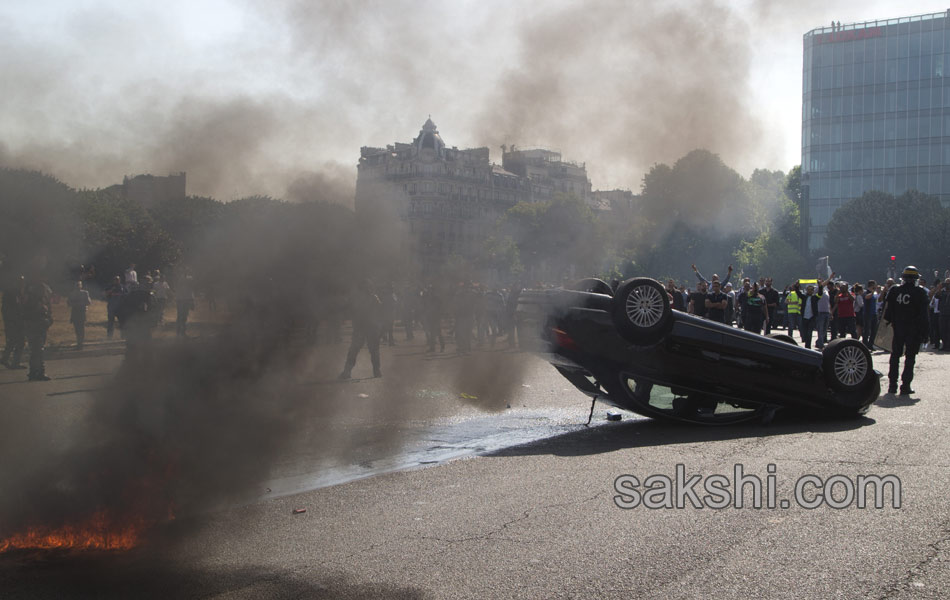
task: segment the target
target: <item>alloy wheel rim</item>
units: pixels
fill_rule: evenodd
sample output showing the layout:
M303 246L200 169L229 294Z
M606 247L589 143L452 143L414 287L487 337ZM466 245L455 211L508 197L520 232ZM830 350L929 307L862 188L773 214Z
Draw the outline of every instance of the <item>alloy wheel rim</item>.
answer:
M864 380L868 370L867 359L861 349L855 346L849 346L842 349L835 358L834 365L835 377L844 384L850 386L854 386Z
M649 328L658 324L662 318L664 306L662 297L655 287L648 285L640 285L633 289L627 298L625 308L626 313L631 323L638 327Z

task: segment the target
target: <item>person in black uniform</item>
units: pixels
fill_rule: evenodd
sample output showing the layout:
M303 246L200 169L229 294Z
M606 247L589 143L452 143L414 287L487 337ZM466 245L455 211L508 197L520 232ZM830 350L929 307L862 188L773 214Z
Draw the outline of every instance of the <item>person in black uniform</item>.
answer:
M928 328L928 294L916 284L920 275L915 266L907 266L902 273L903 284L891 288L886 297L883 319L893 325L893 341L890 360L888 393L896 393L901 354L905 355L904 369L901 378L900 395L909 395L915 392L911 388L916 355L922 341L926 339Z
M10 281L3 291L2 306L0 306L6 339L3 354L0 362L11 369L21 369L26 368L20 364L22 354L25 344L25 336L21 302L25 288L25 281L23 276L17 276Z
M708 293L705 300L706 314L708 319L721 323L725 323L725 314L728 304L728 297L720 290L720 284L718 280L712 281L712 291Z
M382 304L375 292L372 282L366 278L361 284L353 298L351 305L353 311L352 318L352 337L344 368L338 379L343 380L350 379L352 370L355 365L357 356L363 345L367 345L370 355L374 377L381 377L379 346L382 320L381 316Z
M439 344L440 352L444 352L445 344L444 338L441 330L442 306L442 296L439 289L434 284L429 283L426 287L423 293L422 300L424 325L427 338L427 352L434 353L437 340Z
M778 328L778 323L776 319L777 314L780 303L780 297L779 292L772 287L774 280L770 277L765 278L765 287L760 289L760 292L765 298L768 317L765 321L764 328L764 335L770 335L772 327Z
M683 295L677 290L673 279L668 279L666 290L670 296L672 308L679 311L685 312L687 307Z
M25 336L30 349L28 380L33 381L46 381L50 379L45 373L44 353L48 330L53 321L51 305L52 291L38 276L32 276L26 283L21 302Z
M154 295L150 287L151 281L150 276L146 276L142 285L134 286L122 299L118 314L119 327L122 335L126 342L126 358L134 362L144 363L148 356L151 341L152 329L157 326L159 313L156 309L157 304L154 299Z

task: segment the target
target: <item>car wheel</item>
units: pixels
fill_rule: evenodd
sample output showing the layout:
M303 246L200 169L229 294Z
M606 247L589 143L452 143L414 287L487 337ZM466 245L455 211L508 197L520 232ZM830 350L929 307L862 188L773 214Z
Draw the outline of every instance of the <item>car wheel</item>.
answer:
M838 391L849 392L864 388L874 375L870 353L863 343L854 339L836 339L827 344L823 350L823 369L826 380L829 386Z
M797 346L798 344L791 335L785 334L772 334L767 337L777 340L785 342Z
M626 281L619 286L614 297L613 314L614 323L621 335L630 342L643 345L652 345L661 342L672 322L672 310L668 293L658 281L647 278L635 278Z

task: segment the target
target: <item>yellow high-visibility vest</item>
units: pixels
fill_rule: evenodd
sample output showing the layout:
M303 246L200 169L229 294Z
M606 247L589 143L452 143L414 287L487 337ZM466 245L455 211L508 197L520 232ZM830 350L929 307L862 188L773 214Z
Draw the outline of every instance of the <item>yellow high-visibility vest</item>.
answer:
M800 296L793 290L788 295L786 299L787 309L788 314L800 314L801 310L802 300Z

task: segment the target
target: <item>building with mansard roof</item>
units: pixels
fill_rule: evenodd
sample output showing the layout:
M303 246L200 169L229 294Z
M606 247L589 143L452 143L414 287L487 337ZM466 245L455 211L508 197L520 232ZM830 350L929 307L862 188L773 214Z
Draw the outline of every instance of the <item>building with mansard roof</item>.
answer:
M586 201L595 209L603 208L592 192L585 165L562 161L560 153L541 149L519 149L503 146L502 166L491 163L488 147L464 149L447 146L430 117L412 142L388 145L384 148L362 147L359 161L355 203L357 215L390 217L400 229L398 247L405 257L406 274L409 278L424 279L437 275L454 255L469 261L477 258L500 217L517 202L542 202L551 200L556 193L571 194Z

